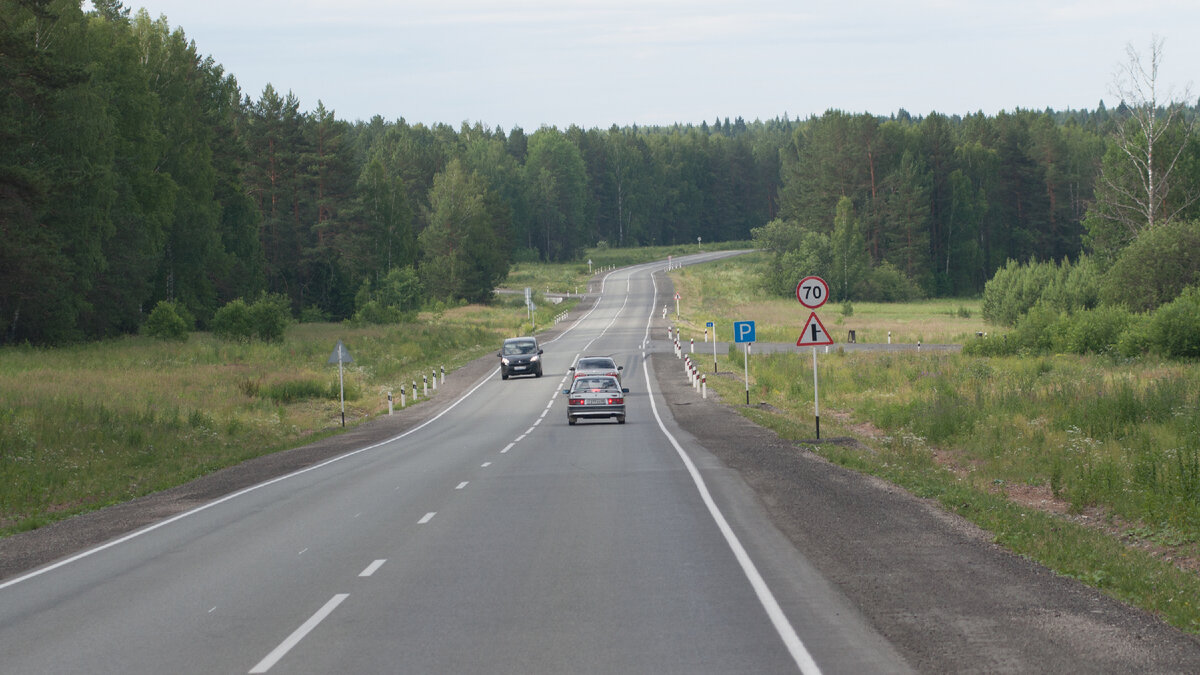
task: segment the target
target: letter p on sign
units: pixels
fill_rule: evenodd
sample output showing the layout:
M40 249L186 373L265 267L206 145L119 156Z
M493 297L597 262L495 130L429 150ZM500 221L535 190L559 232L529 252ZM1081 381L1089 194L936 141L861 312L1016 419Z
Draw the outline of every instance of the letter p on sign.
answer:
M742 321L740 322L734 322L733 326L734 330L735 342L740 343L755 342L755 323L752 321Z

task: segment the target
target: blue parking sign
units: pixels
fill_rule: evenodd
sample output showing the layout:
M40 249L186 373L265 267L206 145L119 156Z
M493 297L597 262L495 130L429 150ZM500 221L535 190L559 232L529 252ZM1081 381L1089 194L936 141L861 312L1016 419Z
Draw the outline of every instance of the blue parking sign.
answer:
M733 322L734 335L736 343L742 343L755 342L755 323L752 321Z

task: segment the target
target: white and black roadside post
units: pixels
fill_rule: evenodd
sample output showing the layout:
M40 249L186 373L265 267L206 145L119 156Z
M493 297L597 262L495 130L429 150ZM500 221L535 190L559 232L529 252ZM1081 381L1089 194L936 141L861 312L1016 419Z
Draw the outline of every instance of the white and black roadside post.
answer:
M406 407L406 401L405 386L401 383L401 390L400 405L402 409Z
M423 375L422 377L423 381L423 396L428 397L429 395L429 385L427 376Z
M817 345L832 345L833 339L825 329L815 311L828 300L829 292L828 284L821 277L809 276L800 281L796 290L797 299L805 307L812 310L797 342L797 346L812 346L814 389L814 402L816 438L820 440L818 375L817 366Z
M677 291L674 295L675 303L675 312L676 318L678 321L680 310L680 300L681 296Z
M353 359L344 345L339 339L327 363L337 363L339 370L339 383L342 427L346 426L345 425L344 373L343 363L352 363Z
M411 389L414 400L414 402L418 400L418 392L416 383L415 378L412 382L412 389Z
M440 368L441 376L441 381L443 385L445 381L445 368L443 364Z
M390 390L388 393L388 402L389 416L393 415L394 413L393 393Z
M437 372L438 371L434 370L431 377L432 381L432 387L435 392L438 388L438 383Z

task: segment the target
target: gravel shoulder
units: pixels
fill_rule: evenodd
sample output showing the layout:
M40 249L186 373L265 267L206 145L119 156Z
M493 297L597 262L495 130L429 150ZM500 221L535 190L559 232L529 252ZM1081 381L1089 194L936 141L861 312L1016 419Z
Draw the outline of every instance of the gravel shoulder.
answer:
M1200 642L1144 612L1128 607L1084 585L994 546L984 531L888 483L841 468L747 420L731 405L697 396L669 353L652 353L658 385L677 422L751 487L776 527L834 584L917 671L935 673L1005 672L1200 673ZM435 397L306 446L250 460L179 487L0 540L0 580L16 576L250 486L393 437L429 419L495 370L496 358L490 353L449 374ZM665 335L665 322L651 334Z

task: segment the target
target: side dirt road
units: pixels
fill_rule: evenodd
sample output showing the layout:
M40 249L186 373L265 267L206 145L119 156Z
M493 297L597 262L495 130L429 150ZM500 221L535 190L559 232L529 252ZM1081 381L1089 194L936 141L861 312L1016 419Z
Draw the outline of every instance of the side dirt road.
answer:
M659 388L679 425L750 485L775 525L844 594L920 673L1134 672L1200 673L1200 641L1075 581L998 548L975 526L887 483L838 467L740 416L734 407L696 396L671 354L652 354ZM255 484L385 440L425 422L496 369L495 355L487 355L448 375L436 398L360 425L343 434L304 447L255 459L177 488L0 540L0 580L8 579Z

